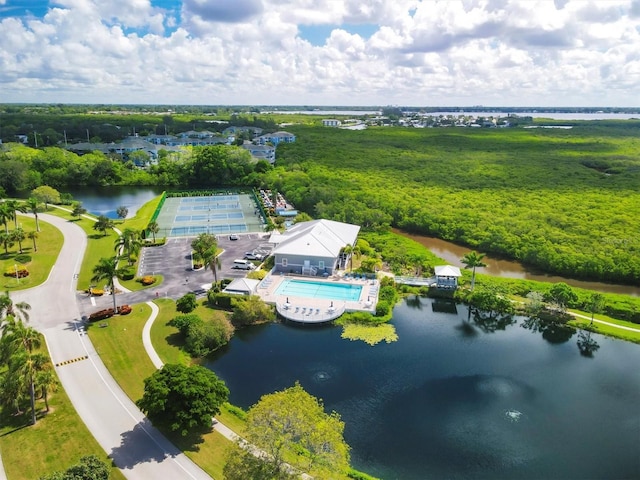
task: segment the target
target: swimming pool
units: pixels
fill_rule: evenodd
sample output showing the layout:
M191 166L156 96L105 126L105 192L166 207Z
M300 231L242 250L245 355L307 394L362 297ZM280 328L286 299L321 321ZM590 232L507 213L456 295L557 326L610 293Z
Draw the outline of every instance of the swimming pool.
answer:
M321 282L317 282L308 280L288 279L284 279L278 287L275 293L277 295L288 295L294 297L300 297L322 299L333 300L358 301L360 297L362 289L362 285L356 285Z

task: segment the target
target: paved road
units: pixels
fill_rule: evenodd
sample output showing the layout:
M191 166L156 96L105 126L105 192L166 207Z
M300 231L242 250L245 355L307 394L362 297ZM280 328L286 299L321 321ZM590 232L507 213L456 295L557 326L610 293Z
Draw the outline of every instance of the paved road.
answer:
M160 432L156 430L115 382L100 359L88 337L78 327L81 316L77 300L75 276L79 271L86 245L86 236L83 230L75 224L51 215L41 214L39 218L54 225L63 233L65 241L58 260L46 282L40 286L11 294L14 301L25 301L31 305L31 324L44 334L54 364L76 359L82 359L56 368L62 385L80 416L96 439L129 480L142 480L166 478L175 479L211 479L205 472L171 444Z

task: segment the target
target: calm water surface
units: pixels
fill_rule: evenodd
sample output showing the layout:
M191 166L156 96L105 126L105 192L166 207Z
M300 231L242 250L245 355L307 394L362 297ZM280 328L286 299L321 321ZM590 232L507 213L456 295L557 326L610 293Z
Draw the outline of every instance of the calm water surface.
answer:
M502 277L523 279L554 283L563 282L575 287L611 293L640 296L640 286L622 285L601 282L577 280L565 277L540 273L527 268L518 262L492 257L488 255L483 259L487 267L475 269L477 272ZM393 232L416 241L426 247L436 255L451 264L460 267L464 267L460 259L472 249L448 241L422 235L408 233L398 229L393 229Z
M82 188L78 187L69 190L65 193L71 193L74 199L82 202L83 206L90 213L96 215L104 215L110 218L114 219L118 218L117 209L120 206L124 206L129 209L127 217L133 217L140 207L164 191L162 187L113 186L108 187L95 187L91 188L87 187Z
M601 479L640 478L640 376L636 367L640 364L640 346L595 335L590 338L599 345L590 358L581 355L578 348L579 333L549 329L538 332L522 327L522 319L511 325L507 322L467 319L467 308L415 297L395 308L393 321L400 339L396 343L373 346L341 339L339 327L303 328L285 324L262 326L238 332L225 350L207 364L226 382L231 392L230 402L246 408L256 403L262 395L288 387L298 380L307 391L323 400L327 410L337 410L346 423L345 438L352 448L352 465L384 479L467 478L524 478Z

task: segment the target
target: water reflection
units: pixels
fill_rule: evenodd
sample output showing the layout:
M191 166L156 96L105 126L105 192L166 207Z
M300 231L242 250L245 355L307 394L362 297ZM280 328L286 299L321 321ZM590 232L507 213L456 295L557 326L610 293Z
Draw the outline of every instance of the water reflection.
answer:
M286 324L274 324L238 331L225 354L205 363L228 383L231 403L247 408L257 402L262 395L289 387L297 380L311 394L323 400L327 411L336 410L345 422L345 438L351 446L353 466L380 478L409 480L429 478L599 478L603 479L636 478L640 465L637 449L638 416L627 408L640 396L640 378L628 368L640 362L639 346L609 339L598 334L581 334L521 317L483 316L458 304L456 313L446 313L429 298L413 297L410 303L402 302L394 308L392 324L398 332L399 341L371 346L341 339L341 327L300 328ZM507 328L525 322L528 328ZM598 411L598 422L593 422L593 411ZM578 338L578 346L565 338ZM593 356L586 362L582 351ZM584 454L596 450L598 455Z
M439 313L458 314L457 305L454 301L448 299L433 299L431 304L433 313Z
M541 333L543 339L552 344L559 344L567 342L576 333L576 329L563 323L559 320L542 318L534 316L525 319L522 323L522 327L537 333Z
M588 331L579 331L578 336L577 345L581 355L585 357L592 358L594 357L594 353L600 348L599 344L592 337L592 332Z
M499 330L505 330L507 327L516 323L516 319L512 315L493 312L482 312L478 310L473 310L473 315L472 313L474 323L485 333L493 333Z
M406 306L413 309L422 310L422 301L420 296L418 295L411 295L406 298Z

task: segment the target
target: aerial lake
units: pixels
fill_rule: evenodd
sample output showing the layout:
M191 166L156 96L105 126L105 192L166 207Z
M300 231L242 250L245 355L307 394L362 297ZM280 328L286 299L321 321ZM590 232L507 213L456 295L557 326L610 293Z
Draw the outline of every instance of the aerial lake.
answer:
M246 409L257 402L262 395L291 386L297 381L310 393L324 400L325 409L337 411L346 423L345 438L352 448L352 465L382 479L467 478L573 479L596 478L602 479L639 478L640 409L636 406L640 393L640 377L635 369L640 362L640 346L592 334L590 338L576 331L527 324L522 318L511 324L500 319L467 319L467 308L424 298L411 298L395 308L393 322L400 339L395 343L373 346L341 339L341 328L332 326L307 328L281 323L239 330L227 347L206 364L229 385L231 402ZM591 351L592 357L581 355L578 344Z
M114 186L108 187L76 187L65 192L70 193L75 200L82 202L83 207L90 213L96 215L103 215L113 219L118 218L116 209L120 206L125 206L128 210L128 217L134 216L140 207L162 193L165 189L161 187Z
M637 405L640 394L640 345L558 328L549 328L519 319L512 324L499 319L474 319L463 306L413 296L395 307L392 322L399 336L398 342L373 346L341 339L341 327L327 326L304 328L287 324L273 324L239 330L228 345L206 364L229 385L232 403L247 408L256 403L262 395L291 386L297 380L310 393L324 400L326 409L338 411L346 423L345 438L352 448L353 466L383 479L466 478L571 479L596 478L601 479L640 478L640 410ZM140 206L162 192L162 187L97 188L70 191L92 213L116 217L117 206L126 205L131 217ZM426 237L417 240L454 265L464 253L459 246ZM487 273L524 278L517 264L499 264ZM579 347L591 352L591 357L581 354Z

